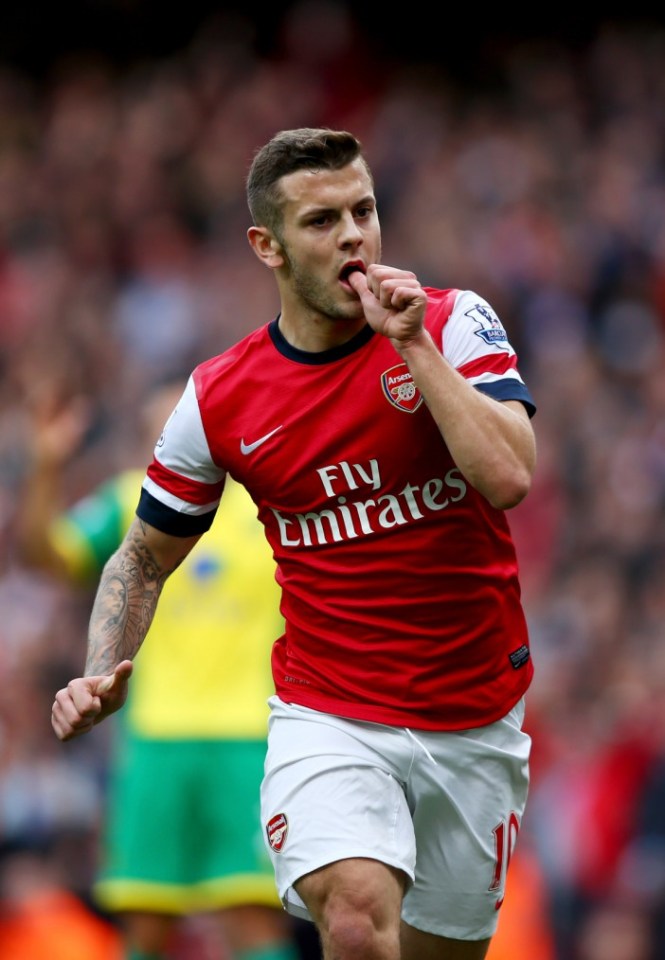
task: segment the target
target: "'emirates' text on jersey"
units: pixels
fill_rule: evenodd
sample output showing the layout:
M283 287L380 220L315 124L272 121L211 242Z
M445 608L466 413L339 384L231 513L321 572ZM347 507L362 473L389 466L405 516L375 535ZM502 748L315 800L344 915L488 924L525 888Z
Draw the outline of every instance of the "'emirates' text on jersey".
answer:
M468 484L453 460L406 367L388 339L366 328L347 344L315 355L289 346L274 320L218 356L198 366L159 440L144 483L138 513L147 522L168 533L185 536L208 529L217 508L227 472L249 489L277 561L286 631L274 644L272 662L277 693L285 700L351 718L426 729L461 729L492 723L507 712L528 688L533 672L519 587L516 557L506 517ZM492 307L471 291L428 289L427 327L449 362L477 388L499 400L518 399L533 413L532 399L516 368L516 356Z

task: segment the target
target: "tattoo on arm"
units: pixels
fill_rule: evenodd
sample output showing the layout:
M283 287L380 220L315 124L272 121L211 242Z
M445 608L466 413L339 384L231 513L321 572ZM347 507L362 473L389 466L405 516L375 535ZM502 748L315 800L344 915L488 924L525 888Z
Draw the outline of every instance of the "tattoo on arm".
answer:
M162 588L172 570L162 569L138 532L130 532L124 543L105 565L94 602L90 621L87 658L85 669L86 676L110 673L121 660L134 658L150 627Z

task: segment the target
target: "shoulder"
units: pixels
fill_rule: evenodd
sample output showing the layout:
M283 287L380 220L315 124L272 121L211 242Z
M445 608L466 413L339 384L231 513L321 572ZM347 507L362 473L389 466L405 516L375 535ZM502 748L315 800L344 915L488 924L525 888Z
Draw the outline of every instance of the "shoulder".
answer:
M442 288L424 287L428 300L425 322L428 329L436 341L440 343L447 334L447 328L452 318L459 315L459 303L465 292L457 288Z
M256 357L260 357L263 351L271 349L272 341L268 332L268 324L265 324L219 354L199 364L193 371L192 378L198 392L205 389L233 371L240 365L250 361Z
M450 316L459 297L464 292L457 288L444 288L424 287L428 300L428 315L440 315L444 317Z
M424 288L428 298L428 315L437 316L448 319L455 314L455 317L464 316L468 317L475 312L483 316L497 316L495 311L487 299L471 289L451 288L442 289L429 287Z
M438 290L431 288L425 288L428 295L428 306L427 321L429 328L441 330L448 325L447 336L454 329L457 335L464 331L465 336L476 335L488 345L508 345L508 337L506 331L496 312L487 299L480 295L475 290L454 288Z

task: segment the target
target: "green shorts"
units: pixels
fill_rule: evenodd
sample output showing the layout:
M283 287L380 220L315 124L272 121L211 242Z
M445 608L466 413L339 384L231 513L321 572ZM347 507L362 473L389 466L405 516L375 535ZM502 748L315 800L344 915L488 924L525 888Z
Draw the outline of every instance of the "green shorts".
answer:
M110 772L102 842L100 872L93 889L95 900L106 911L137 910L181 915L248 903L281 906L264 840L259 812L260 790L266 746L266 741L201 740L169 741L143 739L124 732L121 736Z

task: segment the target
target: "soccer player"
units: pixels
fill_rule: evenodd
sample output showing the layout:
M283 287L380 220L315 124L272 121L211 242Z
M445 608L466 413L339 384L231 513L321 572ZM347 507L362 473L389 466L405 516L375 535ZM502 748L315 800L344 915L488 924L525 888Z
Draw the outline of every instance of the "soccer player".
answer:
M113 740L100 867L92 893L99 906L118 919L128 960L165 960L174 938L186 935L184 919L203 912L211 915L209 937L234 960L297 960L300 954L276 890L272 868L263 843L258 794L266 748L268 697L272 691L268 655L275 632L282 628L274 562L250 497L240 485L230 482L222 511L207 537L169 580L136 667L130 695ZM33 427L33 468L27 479L22 511L23 558L79 585L95 584L106 561L119 546L135 512L146 467L122 469L69 508L61 511L64 467L80 442L87 422L76 400L35 416ZM184 385L179 379L153 387L141 413L150 451ZM115 598L122 603L120 583Z
M196 367L154 451L134 521L120 549L103 571L92 613L85 673L56 694L51 722L61 741L83 733L124 704L135 657L168 577L211 525L229 475L248 488L276 557L285 625L271 652L274 683L265 774L261 790L262 819L285 909L315 921L327 960L482 960L497 924L509 861L525 808L531 740L521 726L533 669L507 512L527 495L535 466L534 405L503 326L488 302L471 290L423 288L413 272L381 263L381 235L372 174L357 139L350 132L306 128L279 132L254 155L247 181L250 248L276 278L281 313L220 355ZM122 589L123 611L115 614L115 588Z

